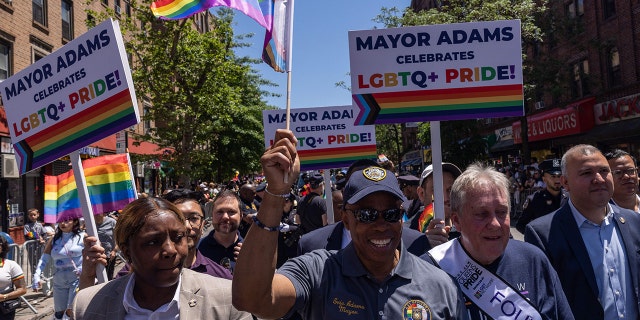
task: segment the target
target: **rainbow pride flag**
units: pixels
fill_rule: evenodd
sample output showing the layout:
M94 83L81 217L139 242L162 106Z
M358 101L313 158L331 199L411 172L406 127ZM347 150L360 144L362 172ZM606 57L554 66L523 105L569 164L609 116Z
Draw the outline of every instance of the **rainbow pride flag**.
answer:
M433 207L433 203L428 204L430 205L425 206L425 208L421 214L420 214L418 222L418 231L422 232L422 233L426 232L429 224L432 219L433 219L434 215Z
M91 204L94 214L102 213L121 209L137 197L128 154L117 154L87 159L82 162ZM54 223L71 218L82 218L82 210L79 198L73 170L71 170L63 174L56 176L45 175L44 218L44 223Z
M171 20L184 19L213 7L220 6L228 7L240 11L254 20L262 26L270 30L271 28L273 16L272 12L273 8L273 0L157 0L152 3L151 8L153 15L162 19Z

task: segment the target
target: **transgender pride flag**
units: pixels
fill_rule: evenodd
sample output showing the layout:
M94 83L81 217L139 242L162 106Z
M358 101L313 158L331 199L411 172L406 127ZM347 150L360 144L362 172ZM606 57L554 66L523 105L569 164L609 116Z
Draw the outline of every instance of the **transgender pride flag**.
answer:
M242 12L253 19L268 30L271 30L272 20L273 0L159 0L152 3L151 8L154 15L162 19L172 20L183 19L217 6L223 6L235 9Z
M293 0L159 0L152 3L151 10L156 17L169 20L185 19L216 6L224 6L238 10L251 18L266 29L262 59L277 72L291 71L292 25L293 27Z
M128 154L117 154L87 159L82 162L87 186L89 192L90 200L94 214L118 210L122 209L130 202L137 198ZM72 218L81 218L83 215L73 170L57 176L45 176L45 186L44 223L54 223Z

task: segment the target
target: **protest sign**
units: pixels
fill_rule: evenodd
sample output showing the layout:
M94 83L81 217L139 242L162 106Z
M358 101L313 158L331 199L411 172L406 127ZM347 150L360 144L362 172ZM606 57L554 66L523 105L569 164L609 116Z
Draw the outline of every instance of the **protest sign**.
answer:
M349 31L351 85L353 101L360 111L356 118L356 124L378 124L520 116L524 114L523 103L521 29L519 20L493 21L358 31Z
M139 122L139 114L131 74L118 22L110 19L93 28L81 36L11 77L0 83L0 91L6 112L8 125L19 168L21 174L45 165L59 158Z
M354 161L360 159L372 159L376 157L375 126L354 126L354 120L357 110L351 106L335 106L333 107L303 108L291 109L290 129L294 132L298 140L297 148L300 159L302 171L347 167ZM265 139L265 147L272 145L276 130L283 128L286 120L285 110L264 110L263 119Z

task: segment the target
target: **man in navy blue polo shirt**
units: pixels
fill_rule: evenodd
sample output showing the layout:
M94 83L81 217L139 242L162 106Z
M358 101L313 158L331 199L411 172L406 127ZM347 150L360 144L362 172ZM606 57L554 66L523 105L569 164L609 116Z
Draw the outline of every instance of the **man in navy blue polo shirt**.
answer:
M466 319L462 297L452 279L441 270L409 253L401 242L403 209L401 205L405 198L393 173L380 167L372 166L353 172L343 190L345 217L344 222L352 237L352 242L345 248L337 251L317 250L289 260L276 272L275 267L279 223L284 202L291 181L295 181L299 172L299 161L295 147L297 140L290 130L278 130L272 147L267 150L260 160L268 182L263 202L243 245L242 254L238 257L233 284L233 303L236 308L248 311L261 318L278 318L300 313L304 319L411 319Z

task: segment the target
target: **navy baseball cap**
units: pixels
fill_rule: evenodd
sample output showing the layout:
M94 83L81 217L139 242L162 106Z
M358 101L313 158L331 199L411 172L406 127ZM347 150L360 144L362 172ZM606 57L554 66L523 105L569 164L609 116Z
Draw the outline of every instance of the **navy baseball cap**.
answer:
M322 175L318 174L315 174L309 177L309 182L312 184L319 185L322 181L323 183L324 179Z
M381 191L390 193L397 198L403 201L403 202L407 200L401 190L400 190L398 181L393 173L378 166L371 166L358 171L354 171L349 178L343 190L343 204L354 204L363 198L372 193Z
M549 159L542 161L539 166L539 169L543 171L543 173L556 174L561 174L561 159Z

